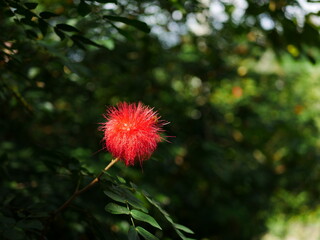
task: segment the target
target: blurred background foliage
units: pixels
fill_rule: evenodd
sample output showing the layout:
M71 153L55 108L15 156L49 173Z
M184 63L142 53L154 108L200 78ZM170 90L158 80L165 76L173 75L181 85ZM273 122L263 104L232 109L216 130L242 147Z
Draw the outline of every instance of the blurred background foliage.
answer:
M319 239L320 151L319 132L320 128L319 37L319 5L318 1L295 0L267 1L244 0L160 1L104 0L33 1L5 0L0 3L1 10L0 17L0 126L1 194L0 233L3 239L126 239L130 224L130 218L104 212L104 206L113 200L102 194L111 184L125 190L123 179L134 184L132 189L152 216L161 223L164 232L142 225L160 239L179 239L177 228L170 228L166 213L160 216L164 208L176 221L194 230L194 239L298 239ZM126 167L121 163L117 163L103 183L76 199L72 206L55 219L50 218L50 213L57 208L72 194L77 183L84 185L100 172L112 157L102 149L102 133L98 131L106 106L113 105L120 101L142 102L155 108L165 120L172 123L166 127L169 143L162 143L151 159L142 166ZM146 196L152 196L160 205L148 203ZM137 239L135 234L129 234L130 239Z

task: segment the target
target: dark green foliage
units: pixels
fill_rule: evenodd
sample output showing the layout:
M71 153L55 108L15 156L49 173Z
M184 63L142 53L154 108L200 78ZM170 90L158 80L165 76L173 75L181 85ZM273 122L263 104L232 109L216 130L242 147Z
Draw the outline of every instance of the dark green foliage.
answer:
M81 32L76 28L67 24L57 24L55 28L59 29L63 31L70 32Z
M136 227L136 230L144 239L149 240L158 240L158 238L143 228L141 227Z
M79 14L82 16L86 16L87 15L91 12L91 8L90 5L89 5L83 0L81 0L79 4L77 9Z
M44 12L40 12L39 15L42 19L49 19L50 18L59 16L60 15L51 12L45 11Z
M138 240L141 238L139 238L137 230L132 226L129 228L128 237L128 239L131 240Z
M109 20L112 21L120 22L133 26L138 29L144 32L149 33L150 31L150 29L146 23L133 19L129 19L124 17L112 16L105 15L104 18Z
M87 38L80 35L72 35L71 38L74 42L79 43L87 44L90 45L98 47L104 47L94 42Z
M319 74L317 70L319 36L318 27L311 19L319 13L306 13L304 25L299 24L295 17L289 17L287 7L298 6L296 1L250 1L239 21L234 15L235 6L225 1L220 2L224 9L224 22L209 14L210 10L202 1L116 1L112 0L40 1L5 0L0 2L0 80L0 239L222 239L258 239L269 230L269 222L279 213L287 218L317 210L319 193L319 97ZM75 198L68 208L58 214L54 213L75 191L91 182L111 160L101 141L103 134L98 131L106 106L113 105L120 101L142 102L155 108L164 119L170 122L165 128L168 142L161 143L151 159L140 165L129 167L120 162L110 169L93 188ZM264 28L260 22L263 17L273 21L275 28ZM192 33L191 19L201 24ZM199 29L210 29L200 34Z
M60 37L61 41L65 39L65 33L60 30L56 27L55 26L54 31L59 37Z
M24 5L29 9L35 9L38 5L38 3L26 2Z

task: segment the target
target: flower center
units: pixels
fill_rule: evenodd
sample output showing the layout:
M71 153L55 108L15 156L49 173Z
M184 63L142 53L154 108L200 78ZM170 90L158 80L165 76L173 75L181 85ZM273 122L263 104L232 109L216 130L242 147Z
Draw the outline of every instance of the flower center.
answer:
M129 131L131 130L131 126L130 126L126 123L124 123L122 129L122 130Z

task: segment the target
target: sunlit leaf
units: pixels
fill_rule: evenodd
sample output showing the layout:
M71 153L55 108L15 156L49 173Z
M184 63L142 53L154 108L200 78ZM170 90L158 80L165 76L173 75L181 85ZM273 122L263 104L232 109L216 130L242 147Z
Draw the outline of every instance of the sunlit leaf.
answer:
M178 224L174 223L176 224L173 224L174 227L178 229L187 233L194 234L194 232L190 229L182 225Z
M146 222L155 227L161 230L162 230L162 229L155 219L151 216L140 211L136 210L131 210L131 214L133 218L137 220Z
M175 230L176 232L182 240L194 240L196 239L186 237L180 230L176 229Z
M105 209L108 213L109 212L113 214L130 214L130 210L125 207L119 205L114 203L110 203L106 205Z
M127 183L125 182L127 181L123 178L119 176L117 176L118 181L123 184Z

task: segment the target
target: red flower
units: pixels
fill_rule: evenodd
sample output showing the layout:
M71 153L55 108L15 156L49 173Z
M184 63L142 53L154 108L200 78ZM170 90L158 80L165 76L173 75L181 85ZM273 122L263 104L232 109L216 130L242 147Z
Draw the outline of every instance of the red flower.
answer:
M132 103L132 104L123 102L118 104L116 107L109 107L107 110L107 114L103 116L108 120L102 126L102 131L104 131L104 140L106 145L106 149L116 158L119 158L124 161L126 165L134 165L136 161L141 162L150 158L151 155L157 147L158 142L160 142L164 139L159 134L163 131L162 127L166 122L161 120L157 113L151 108L140 103Z

